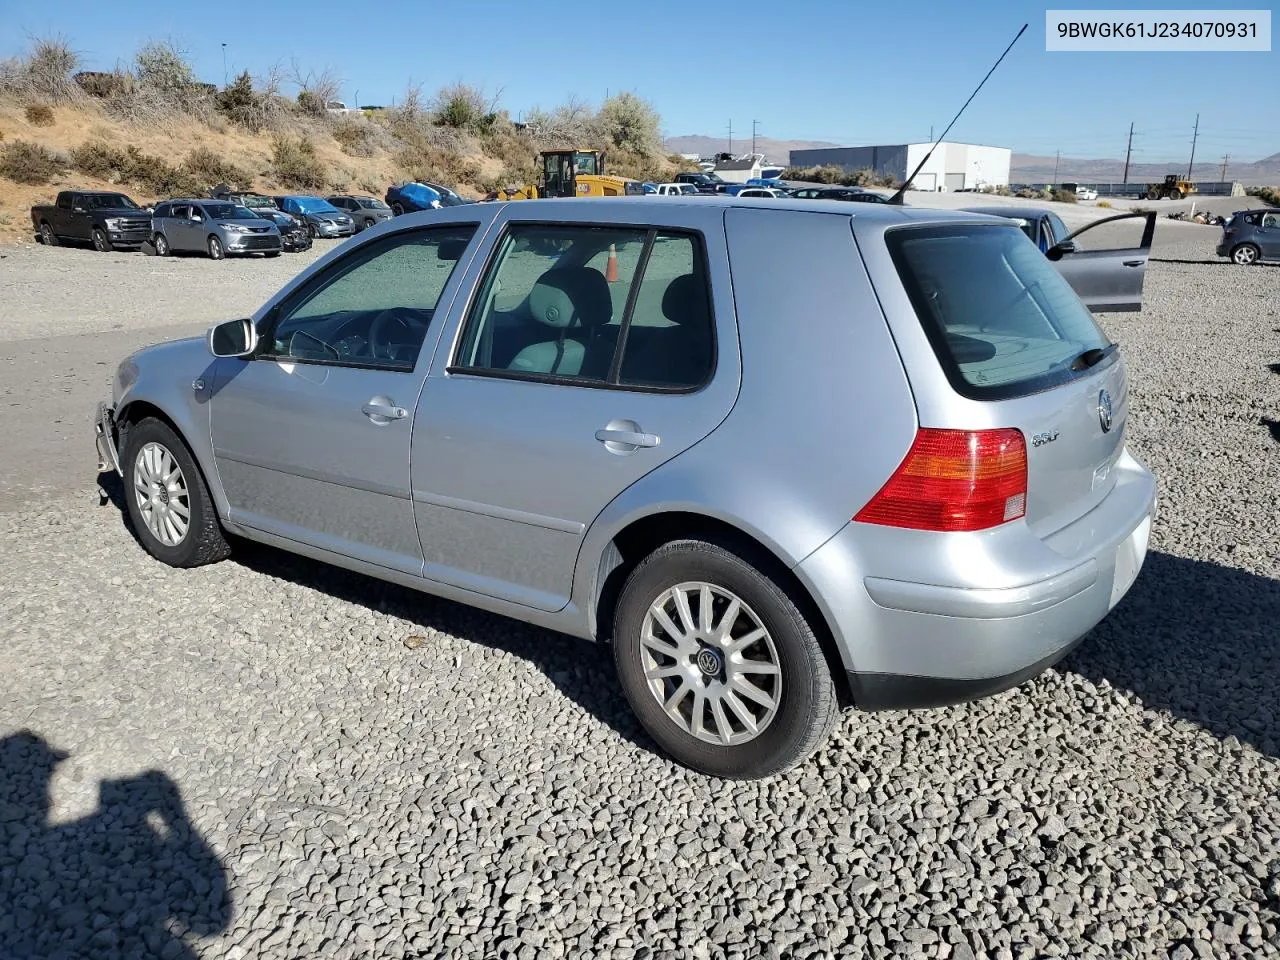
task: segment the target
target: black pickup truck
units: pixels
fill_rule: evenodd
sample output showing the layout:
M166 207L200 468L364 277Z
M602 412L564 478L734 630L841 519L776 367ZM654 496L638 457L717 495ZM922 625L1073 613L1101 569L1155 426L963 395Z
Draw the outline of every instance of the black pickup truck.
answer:
M33 225L46 246L56 246L62 241L90 241L98 251L107 252L119 248L135 248L151 238L151 212L122 193L99 191L63 191L58 194L55 205L34 206L31 211Z

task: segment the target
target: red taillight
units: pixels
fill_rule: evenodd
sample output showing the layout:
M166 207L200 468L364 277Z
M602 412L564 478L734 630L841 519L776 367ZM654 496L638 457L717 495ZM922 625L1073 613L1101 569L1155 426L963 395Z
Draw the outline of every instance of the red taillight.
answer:
M921 428L902 463L877 494L853 517L855 521L934 531L972 531L992 527L1025 516L1027 486L1027 463L1025 441L1021 430L1010 428L970 431Z

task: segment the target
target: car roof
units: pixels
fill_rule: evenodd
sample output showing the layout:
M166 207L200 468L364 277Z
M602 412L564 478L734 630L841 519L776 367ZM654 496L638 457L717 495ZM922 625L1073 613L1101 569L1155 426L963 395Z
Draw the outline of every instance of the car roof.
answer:
M988 207L967 207L962 209L966 212L975 213L990 216L995 216L1014 219L1038 218L1047 216L1052 212L1044 208L1011 206L990 206Z

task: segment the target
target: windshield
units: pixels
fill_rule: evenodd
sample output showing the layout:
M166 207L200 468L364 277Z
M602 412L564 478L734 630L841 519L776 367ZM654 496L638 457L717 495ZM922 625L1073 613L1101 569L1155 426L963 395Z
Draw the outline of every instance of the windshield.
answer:
M128 197L121 194L96 194L94 195L86 195L83 199L83 204L89 209L140 209L137 204Z
M260 209L264 208L275 209L275 203L266 197L243 197L240 202L241 205L252 209Z
M362 208L373 209L387 209L387 205L383 201L372 198L357 198L358 203Z
M243 206L237 204L225 203L208 203L202 204L202 208L211 219L218 220L250 220L259 218L254 212Z
M288 200L302 213L340 213L340 211L326 200L315 197L292 197Z
M1073 378L1071 363L1085 351L1110 345L1074 291L1042 253L1016 229L978 224L949 224L889 230L884 237L902 283L951 382L963 395L977 397L1016 396L1045 389Z

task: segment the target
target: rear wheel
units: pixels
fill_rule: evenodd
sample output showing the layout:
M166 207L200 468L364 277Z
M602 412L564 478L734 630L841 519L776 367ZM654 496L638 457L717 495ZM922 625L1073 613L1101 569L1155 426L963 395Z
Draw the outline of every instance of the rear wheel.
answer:
M615 660L624 693L643 726L660 746L682 764L715 776L752 779L782 772L804 759L828 733L837 715L836 689L816 635L785 589L742 557L708 541L685 540L665 544L642 562L630 575L618 599L613 640Z
M1147 193L1147 199L1154 201L1160 199L1160 194L1158 190L1154 189L1150 189Z
M95 249L100 252L111 252L113 248L109 238L105 231L100 228L94 228L92 232L92 239Z
M1251 265L1257 262L1260 257L1260 249L1253 244L1245 243L1237 246L1231 252L1231 258L1234 263L1241 265Z
M225 258L225 251L219 239L215 236L211 235L208 239L207 245L209 256L215 260L220 260Z
M40 234L42 242L47 246L51 247L55 247L59 245L59 241L56 234L53 231L50 224L42 221L40 225Z
M146 418L127 430L122 456L127 510L136 534L144 547L154 558L174 567L193 567L222 560L230 554L230 548L218 522L214 505L199 469L184 442L169 425L156 418Z
M167 239L163 233L157 233L154 238L153 243L155 250L157 256L169 256L171 253L171 248Z
M402 216L405 212L404 208L401 203L397 202L398 203L393 204L392 209L394 216Z
M373 219L366 219L364 222L363 228L366 229L372 228L376 225L376 221Z

